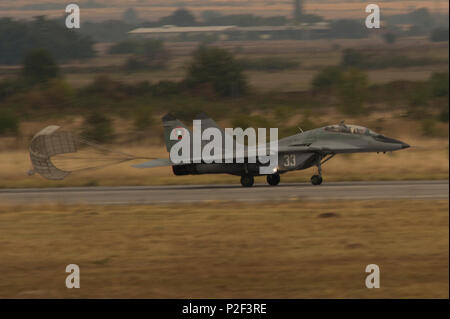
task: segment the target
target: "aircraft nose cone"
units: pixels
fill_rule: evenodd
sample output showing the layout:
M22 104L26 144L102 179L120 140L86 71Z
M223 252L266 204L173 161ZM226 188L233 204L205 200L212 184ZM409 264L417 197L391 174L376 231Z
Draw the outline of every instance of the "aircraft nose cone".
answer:
M405 149L410 147L410 145L399 140L387 137L382 135L377 135L379 136L375 136L374 139L379 142L386 143L385 145L390 145L391 147L395 147L395 149Z

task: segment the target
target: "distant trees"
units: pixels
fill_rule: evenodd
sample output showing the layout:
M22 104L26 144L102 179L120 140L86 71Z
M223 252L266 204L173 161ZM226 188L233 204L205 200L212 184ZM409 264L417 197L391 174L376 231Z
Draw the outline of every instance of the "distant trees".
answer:
M222 15L220 12L212 10L206 10L202 12L201 15L202 18L205 23L209 23L209 21L212 21L216 19L221 17Z
M17 77L13 77L0 81L0 110L3 106L10 107L17 112L26 112L32 109L56 109L61 110L64 108L71 108L75 91L72 87L65 82L61 74L59 66L49 52L43 49L35 49L28 52L24 59L21 71Z
M357 69L352 68L343 72L340 82L338 84L338 94L340 106L341 110L345 113L350 114L358 114L363 112L364 108L364 103L367 97L368 89L368 75L364 72Z
M329 37L332 38L362 38L367 37L368 33L368 29L363 26L363 22L357 20L345 19L338 20L334 20L330 22L330 26Z
M449 41L449 30L448 28L440 27L438 28L433 29L430 35L430 40L434 42L440 42Z
M106 98L114 99L116 101L123 100L127 98L128 94L126 85L109 77L105 75L102 75L97 77L87 86L81 89L83 97L90 96Z
M169 54L164 47L164 43L162 40L151 39L147 40L127 40L117 43L110 47L109 53L114 54L133 54L136 56L129 59L126 64L126 67L128 71L138 70L140 68L160 69L166 67L167 63L169 60Z
M341 60L341 66L346 67L354 67L364 69L381 69L391 67L404 68L414 66L422 66L436 64L446 63L446 60L440 58L427 56L417 57L412 57L407 55L391 53L382 53L366 52L361 50L349 49L344 49Z
M427 8L419 8L412 11L402 14L398 14L384 15L382 20L385 20L387 24L391 26L396 25L400 25L405 24L412 25L413 32L408 32L411 34L418 34L431 29L435 23L436 18L440 19L438 14L431 14ZM441 17L448 21L448 13L446 19L444 15Z
M131 8L129 8L125 10L122 16L123 21L128 24L135 24L139 23L139 17L135 9Z
M343 53L341 61L341 71L337 70L329 69L329 78L334 79L333 84L336 87L339 100L339 106L342 112L349 114L358 114L363 112L364 108L364 103L366 99L369 85L367 73L359 69L360 68L367 67L367 56L361 52L353 49L346 49Z
M25 81L19 81L16 79L3 79L5 80L0 80L0 103L5 99L24 90L26 86L24 82Z
M193 26L197 24L196 18L195 17L189 10L182 8L175 11L170 15L161 19L160 18L159 24L162 25L166 25L187 26Z
M431 92L434 97L440 97L449 96L449 73L447 72L434 72L429 80L431 88Z
M292 59L288 59L284 57L268 56L267 57L255 58L243 58L238 60L241 65L243 69L248 70L263 71L267 71L272 72L293 69L299 68L300 64L298 61Z
M22 70L22 74L25 79L31 83L36 83L45 82L60 75L60 71L59 67L51 55L47 50L41 49L36 49L29 52L25 57Z
M343 52L341 60L341 65L344 67L362 67L365 63L365 57L362 52L358 51L354 49L345 49Z
M146 40L127 40L119 42L111 46L109 50L109 54L133 54L145 56L151 58L153 58L161 54L166 54L164 47L164 43L162 40L154 39L150 39Z
M337 66L330 66L321 70L313 79L311 85L314 91L330 94L337 97L339 101L339 108L343 113L352 114L358 114L364 112L364 105L368 92L368 85L369 85L367 73L358 69L353 67L345 68Z
M144 70L149 69L149 65L140 59L135 57L131 57L127 59L125 65L124 64L125 71L131 73L140 71Z
M186 85L191 88L209 87L213 89L214 93L221 96L237 96L246 93L248 86L247 82L240 64L230 52L222 48L201 46L194 52L192 61L188 68L188 71L185 80Z
M101 143L112 141L114 137L114 133L111 119L106 116L100 112L96 111L86 116L84 121L83 128L82 136L88 139L94 140Z
M150 108L146 107L141 107L136 110L136 112L134 118L134 128L138 131L144 131L148 129L152 126L153 121L152 120L152 113Z
M330 91L334 88L336 88L342 78L342 69L337 66L330 66L323 69L316 74L312 81L312 88L316 91Z
M433 18L428 9L426 8L419 8L409 13L409 17L415 28L417 32L424 32L429 29L433 27L434 23Z
M392 32L386 32L388 33L384 33L383 36L384 41L389 44L394 44L396 42L397 38L396 34Z
M113 44L108 50L110 54L137 54L139 50L140 43L136 40L125 40Z
M19 118L11 112L5 110L1 110L0 113L0 136L3 135L17 135L19 132Z
M46 50L58 61L65 61L73 59L82 59L94 56L94 51L92 47L93 42L89 39L81 36L76 31L67 29L63 24L56 21L47 20L43 17L39 17L32 21L17 21L6 18L0 19L0 64L19 64L23 59L27 52L35 48L41 48Z
M312 23L323 22L325 19L321 16L314 14L303 14L301 18L301 22L304 23Z
M204 24L209 25L226 25L249 26L274 26L285 25L288 21L286 17L282 16L263 17L250 14L219 15L205 12L203 16L204 20Z

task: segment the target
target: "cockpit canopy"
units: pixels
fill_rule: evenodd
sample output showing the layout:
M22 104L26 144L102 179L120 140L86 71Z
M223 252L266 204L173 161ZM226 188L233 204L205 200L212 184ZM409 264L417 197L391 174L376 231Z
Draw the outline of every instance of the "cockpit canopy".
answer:
M371 130L365 127L355 125L339 124L337 125L331 125L324 127L324 130L331 132L348 133L352 134L367 135L378 135L378 134Z

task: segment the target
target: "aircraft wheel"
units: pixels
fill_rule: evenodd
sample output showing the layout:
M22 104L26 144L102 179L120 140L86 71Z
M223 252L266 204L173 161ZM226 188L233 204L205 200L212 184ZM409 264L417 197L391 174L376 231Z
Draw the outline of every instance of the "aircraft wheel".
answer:
M271 175L267 175L267 183L272 186L275 186L279 184L280 182L280 175L278 174L273 174Z
M245 175L241 177L241 183L243 187L252 187L254 183L254 177L249 175Z
M311 183L314 185L319 185L321 184L323 180L321 176L317 175L313 175L311 178Z

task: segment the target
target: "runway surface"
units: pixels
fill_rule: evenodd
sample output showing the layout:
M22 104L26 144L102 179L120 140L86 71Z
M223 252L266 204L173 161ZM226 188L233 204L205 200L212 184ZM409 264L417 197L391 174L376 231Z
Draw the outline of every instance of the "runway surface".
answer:
M17 204L39 204L52 203L75 204L130 204L179 203L213 201L217 200L224 201L254 201L277 200L295 200L299 199L312 200L359 200L382 199L449 199L449 180L440 181L402 181L370 182L331 182L318 186L305 183L283 184L273 187L261 184L250 188L245 188L238 185L210 185L166 186L122 187L81 187L59 188L9 189L0 189L0 203Z

